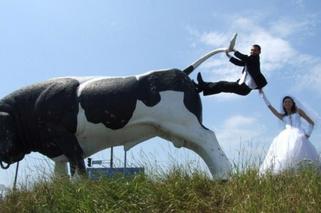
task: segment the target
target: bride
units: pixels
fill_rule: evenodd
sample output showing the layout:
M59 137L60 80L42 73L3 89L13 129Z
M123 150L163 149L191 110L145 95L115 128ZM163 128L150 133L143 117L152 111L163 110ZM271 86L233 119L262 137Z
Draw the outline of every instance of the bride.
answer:
M282 101L283 112L279 112L272 106L262 90L259 90L260 94L271 112L285 124L285 129L280 132L274 139L259 170L260 175L270 172L273 174L277 174L288 169L299 167L301 164L308 163L318 166L320 165L319 156L315 148L308 139L312 132L314 126L314 122L302 109L298 108L293 98L289 96L285 96ZM301 127L301 118L305 119L309 125L306 131Z

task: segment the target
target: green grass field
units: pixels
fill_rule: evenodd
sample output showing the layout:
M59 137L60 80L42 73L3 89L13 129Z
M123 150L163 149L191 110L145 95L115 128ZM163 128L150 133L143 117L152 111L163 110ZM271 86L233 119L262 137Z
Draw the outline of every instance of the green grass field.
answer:
M140 175L135 177L127 178L121 176L93 181L86 179L71 182L67 179L60 179L44 180L37 183L32 187L20 186L18 190L10 192L0 204L0 213L11 212L15 213L22 212L73 212L190 212L321 212L321 175L312 169L305 169L296 173L286 173L277 176L267 175L263 177L258 177L256 169L247 169L241 172L235 172L228 182L214 181L201 171L187 172L183 169L173 168L168 172L155 175Z

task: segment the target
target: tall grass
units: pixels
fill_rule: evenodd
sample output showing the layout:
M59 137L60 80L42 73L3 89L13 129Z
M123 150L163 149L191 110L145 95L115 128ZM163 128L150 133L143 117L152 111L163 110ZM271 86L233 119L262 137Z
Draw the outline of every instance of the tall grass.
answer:
M310 167L295 173L291 172L275 175L258 176L256 169L247 168L241 172L237 170L227 182L212 180L207 174L196 170L192 171L175 165L167 173L158 174L140 175L133 177L125 177L121 176L93 181L86 179L76 181L54 178L50 180L43 180L35 184L32 188L20 186L19 190L9 192L4 200L0 201L0 212L80 212L319 212L321 205L321 175Z

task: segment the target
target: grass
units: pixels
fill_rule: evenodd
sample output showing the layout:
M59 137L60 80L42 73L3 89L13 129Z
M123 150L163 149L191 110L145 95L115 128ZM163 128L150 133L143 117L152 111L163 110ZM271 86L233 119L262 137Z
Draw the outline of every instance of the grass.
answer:
M285 173L277 176L267 175L263 177L258 177L256 169L249 169L233 174L230 180L225 182L213 180L204 173L197 171L191 172L174 166L170 171L162 174L152 175L141 175L130 178L121 177L107 178L96 181L85 179L74 181L63 179L42 180L30 188L21 186L18 190L9 192L4 200L0 201L0 213L12 212L16 213L21 212L126 212L315 212L320 211L321 203L321 175L314 170L308 168L296 173Z

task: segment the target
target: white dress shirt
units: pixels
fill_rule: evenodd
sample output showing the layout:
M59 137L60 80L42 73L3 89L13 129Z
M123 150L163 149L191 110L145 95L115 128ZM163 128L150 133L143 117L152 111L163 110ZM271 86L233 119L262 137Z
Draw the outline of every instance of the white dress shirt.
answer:
M239 81L239 84L245 83L249 88L253 89L257 88L257 86L254 80L250 74L247 70L247 66L245 66L245 68L244 72L243 72L241 77Z

